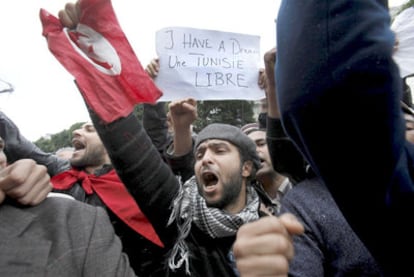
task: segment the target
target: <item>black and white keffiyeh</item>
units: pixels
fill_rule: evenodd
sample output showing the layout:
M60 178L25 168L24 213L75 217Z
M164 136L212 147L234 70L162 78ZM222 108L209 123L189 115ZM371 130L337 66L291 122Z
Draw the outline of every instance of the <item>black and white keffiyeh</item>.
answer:
M185 243L185 239L190 231L192 222L193 223L212 238L218 238L236 235L237 231L242 224L259 219L258 209L260 204L258 195L252 186L247 186L247 199L246 206L243 210L236 214L229 214L220 209L207 207L205 200L198 192L198 190L195 176L192 176L181 188L180 192L173 203L174 207L170 219L169 224L175 220L177 221L179 228L179 236L176 243L173 248L169 260L169 267L173 270L181 267L184 262L187 274L190 274L188 258L189 256L187 245Z

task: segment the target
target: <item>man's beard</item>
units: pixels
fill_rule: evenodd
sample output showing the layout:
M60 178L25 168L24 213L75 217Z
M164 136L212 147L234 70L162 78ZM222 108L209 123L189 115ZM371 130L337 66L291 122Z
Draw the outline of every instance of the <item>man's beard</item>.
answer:
M71 166L79 168L83 168L89 166L96 166L103 165L104 161L104 154L105 156L104 150L99 148L94 148L96 149L92 149L92 151L85 151L84 155L82 157L78 158L71 158L70 160Z
M217 208L219 209L223 209L234 202L239 196L240 193L242 188L242 177L239 171L239 174L234 174L230 179L228 182L222 183L223 187L223 191L221 196L219 200L213 202L211 201L207 201L206 199L206 205L209 207ZM199 187L199 192L203 198L205 198L203 194L202 193L202 188Z

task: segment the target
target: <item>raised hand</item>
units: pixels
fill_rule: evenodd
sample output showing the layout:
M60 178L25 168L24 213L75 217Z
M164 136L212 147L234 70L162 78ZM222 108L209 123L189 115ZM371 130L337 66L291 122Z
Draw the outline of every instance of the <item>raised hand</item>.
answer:
M145 70L152 79L155 79L153 78L157 77L159 70L159 59L157 58L153 58L155 59L152 59L145 69Z
M72 29L76 28L76 27L79 22L80 18L80 11L79 2L75 2L77 3L66 3L65 8L59 11L58 16L63 26L68 27L66 28Z
M169 115L171 118L171 123L173 128L174 136L174 151L175 155L179 156L187 153L192 150L192 126L191 126L198 116L197 109L197 101L192 98L187 98L180 100L172 101L169 105Z

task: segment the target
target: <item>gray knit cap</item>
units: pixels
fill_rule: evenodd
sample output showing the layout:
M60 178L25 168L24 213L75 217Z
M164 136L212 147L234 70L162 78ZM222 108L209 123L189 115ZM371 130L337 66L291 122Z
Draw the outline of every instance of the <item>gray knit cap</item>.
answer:
M199 132L196 139L195 143L194 150L195 151L201 142L210 139L216 139L225 140L233 144L239 148L242 156L252 161L256 169L259 169L261 165L260 160L257 154L256 150L256 146L254 142L238 128L228 124L214 123L209 125Z

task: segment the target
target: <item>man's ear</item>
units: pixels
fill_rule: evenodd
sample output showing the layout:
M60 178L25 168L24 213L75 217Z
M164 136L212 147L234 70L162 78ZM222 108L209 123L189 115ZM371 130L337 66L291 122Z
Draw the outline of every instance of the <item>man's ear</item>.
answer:
M253 169L253 162L249 160L243 163L242 170L242 176L246 178L250 177L252 173Z

